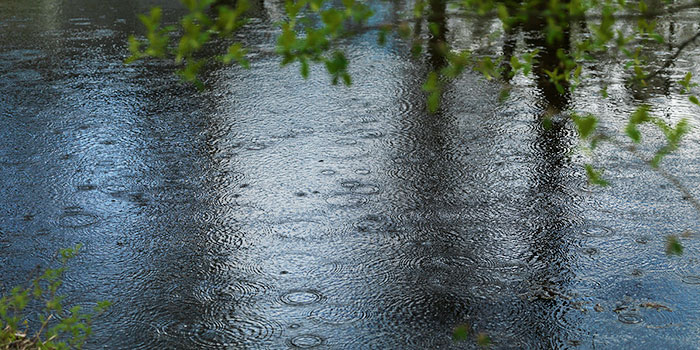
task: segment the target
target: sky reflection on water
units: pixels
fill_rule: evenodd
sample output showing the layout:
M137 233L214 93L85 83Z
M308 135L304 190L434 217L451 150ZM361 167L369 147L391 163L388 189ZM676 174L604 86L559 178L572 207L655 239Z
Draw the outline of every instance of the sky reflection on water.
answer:
M30 3L11 0L0 5L0 69L0 191L0 292L22 281L37 264L47 264L56 248L83 242L86 248L72 264L64 286L68 302L89 305L108 298L115 306L97 322L88 348L131 349L174 348L273 348L382 349L473 348L473 343L453 344L450 330L464 322L490 335L496 348L695 348L698 342L700 270L697 239L685 238L686 254L674 259L663 255L664 235L697 229L697 216L664 181L623 154L611 151L601 161L610 168L611 188L588 188L579 158L571 153L578 141L571 123L556 120L551 130L542 128L543 98L531 81L518 80L508 102L498 103L499 86L470 73L450 86L439 114L426 115L421 87L428 66L412 59L401 42L379 48L370 34L347 42L354 87L331 86L321 69L313 69L310 80L300 79L296 67L279 68L279 59L264 54L277 30L269 23L281 13L278 3L267 1L241 35L253 48L252 69L222 68L207 72L205 93L178 83L167 65L155 61L124 67L126 37L139 29L134 16L150 6L135 2L40 1ZM568 103L573 110L598 105L612 130L625 123L614 115L631 110L628 104L600 102L595 87L583 87ZM692 135L685 148L667 162L696 193L697 135ZM611 95L652 99L676 118L691 114L688 104L660 93L644 97L624 89L622 76L610 86ZM451 21L448 39L458 44L475 29L467 24ZM392 16L402 5L387 3L377 7L382 16ZM667 305L672 312L641 306L651 302ZM172 20L180 10L172 7L165 12Z

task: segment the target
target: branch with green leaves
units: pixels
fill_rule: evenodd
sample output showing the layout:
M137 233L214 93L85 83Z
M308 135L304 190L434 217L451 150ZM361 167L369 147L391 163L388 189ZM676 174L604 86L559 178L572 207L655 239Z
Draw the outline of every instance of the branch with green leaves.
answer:
M206 44L216 39L223 38L230 38L234 32L246 23L244 15L249 5L247 0L237 0L235 7L224 5L214 5L217 0L182 0L183 5L188 9L188 13L180 20L179 26L163 26L161 22L162 16L162 9L158 7L152 8L149 14L143 14L138 17L146 29L145 38L141 40L132 35L129 39L129 49L132 55L125 60L127 64L141 59L150 58L171 59L181 67L177 72L185 81L193 83L199 87L204 87L197 76L204 65L211 57L201 54ZM245 56L247 52L239 42L229 44L227 51L214 58L226 64L235 62L247 68L249 63Z
M22 350L37 349L48 350L81 349L92 332L91 327L93 318L105 312L110 307L110 302L106 301L98 302L93 310L86 312L79 306L75 306L65 309L63 305L64 297L58 294L68 261L76 256L82 245L79 244L72 248L61 249L58 254L60 259L61 267L53 269L47 269L40 275L32 280L29 286L18 286L13 288L8 295L0 297L0 350ZM27 312L27 307L35 307L43 305L43 311L38 314L38 325L30 325L30 318Z
M659 32L659 16L666 16L692 8L700 8L699 0L680 4L656 3L652 6L645 1L609 0L530 0L526 1L490 0L420 0L414 2L411 11L394 23L367 24L373 13L367 4L359 0L344 0L339 4L323 0L286 0L285 5L287 19L278 24L281 32L277 40L276 52L281 58L281 65L299 63L301 77L308 78L311 64L324 64L333 84L341 82L350 86L352 79L348 70L349 60L338 44L347 37L376 30L378 43L384 44L388 35L394 34L411 44L411 51L417 58L424 54L441 56L443 63L427 75L423 88L426 93L428 112L435 112L440 108L441 98L446 83L457 78L469 69L478 72L488 79L503 79L507 81L520 74L526 77L536 75L539 84L549 85L560 95L570 95L582 84L595 79L590 70L593 64L605 56L626 71L632 82L644 87L663 70L669 68L699 36L700 32L675 46L675 52L666 58L660 68L651 70L650 60L656 52L647 52L645 46L668 42ZM146 28L145 40L130 39L131 56L128 61L147 57L172 58L175 63L183 65L180 74L185 80L198 83L197 75L207 58L199 56L206 43L218 37L227 37L245 24L246 0L239 0L233 8L211 0L182 0L189 12L181 19L179 27L160 25L161 11L157 8L140 18ZM493 54L486 50L454 49L444 37L447 16L499 20L502 30L489 37L489 42L510 40L508 36L520 30L532 38L542 38L537 47L519 47ZM660 129L667 143L645 162L658 172L663 158L677 150L690 127L685 119L673 126L650 114L650 106L642 105L630 117L624 131L634 145L641 142L640 125L648 124ZM572 115L582 140L589 142L589 149L593 151L597 142L613 142L614 138L595 132L597 117ZM236 62L247 68L246 51L240 43L232 43L225 54L216 57L225 63ZM690 102L700 106L698 98L690 93L697 84L692 81L692 75L689 71L680 82L679 94L687 94ZM601 171L589 164L585 169L591 184L607 185ZM574 24L587 34L572 38L570 33ZM607 85L600 91L604 98L608 98ZM445 11L447 4L452 9L449 13ZM626 27L619 23L628 19ZM682 191L676 181L670 181Z

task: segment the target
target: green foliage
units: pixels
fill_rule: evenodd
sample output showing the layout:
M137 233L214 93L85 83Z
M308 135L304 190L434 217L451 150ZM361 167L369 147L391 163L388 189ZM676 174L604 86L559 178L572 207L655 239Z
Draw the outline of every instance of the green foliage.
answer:
M432 66L422 87L426 94L426 108L429 113L437 113L447 83L470 71L479 72L486 80L510 82L517 75L532 79L548 100L567 100L562 105L550 106L541 118L545 127L550 124L553 113L571 117L582 142L583 150L592 154L600 143L608 142L623 151L631 152L657 170L665 157L678 149L690 129L687 120L682 120L674 125L652 115L653 105L641 103L631 115L623 129L616 132L632 141L633 148L599 126L606 121L587 112L569 113L565 106L578 87L601 83L600 96L610 98L605 71L623 71L626 87L642 90L655 82L654 78L673 65L686 47L700 36L700 31L689 40L681 43L664 38L660 33L659 17L677 13L690 7L700 8L700 3L679 6L669 1L651 4L647 1L607 0L543 0L523 1L473 0L417 1L399 17L387 23L367 24L373 13L366 1L354 0L284 0L286 19L278 23L280 31L275 47L282 66L299 63L300 76L308 78L315 63L326 68L332 84L351 84L350 61L340 46L345 38L376 31L378 44L384 45L390 35L397 34L416 60L430 56ZM146 30L143 39L129 37L130 62L149 57L173 60L180 68L177 73L186 81L202 86L197 77L210 58L202 56L202 50L209 41L227 39L227 50L216 57L225 64L235 63L248 68L247 50L231 36L245 23L246 0L238 0L234 8L209 0L181 0L189 11L175 27L161 25L162 10L156 8L139 17ZM475 37L469 49L451 47L451 41L445 40L449 19L460 16L484 23L500 22L502 30L493 31L485 38ZM636 145L642 142L642 132L651 128L662 131L666 142L649 160L636 155ZM679 94L687 94L690 102L700 107L700 100L690 91L697 86L690 71L679 82ZM585 170L589 183L604 186L609 184L592 164L586 164ZM676 51L659 65L653 45L663 43ZM509 83L501 92L499 101L506 102L511 88ZM504 43L503 47L494 50L494 44ZM615 67L600 69L601 64ZM678 181L670 181L678 187Z
M477 345L483 348L488 348L491 344L491 339L485 332L475 333L469 324L461 324L454 328L452 334L453 341L458 342L465 341L471 337L475 339Z
M683 119L678 122L675 127L668 124L661 119L650 115L650 106L646 105L641 105L630 117L628 123L625 129L626 134L634 143L641 143L641 133L638 128L639 125L646 123L651 123L660 129L663 133L666 139L666 145L659 149L649 163L653 168L657 168L664 157L674 151L678 148L683 137L688 133L690 128L687 119Z
M306 79L309 74L309 63L323 63L331 77L331 81L334 85L341 81L346 85L350 85L352 80L348 70L348 61L344 53L338 50L328 53L339 39L350 33L345 31L345 26L352 23L359 24L365 23L373 14L367 5L354 0L343 0L341 8L327 8L325 0L287 0L285 7L289 20L281 24L282 33L279 37L277 43L277 51L282 58L282 65L287 65L299 61L301 75ZM300 22L296 17L306 10L309 16L318 18L322 24L320 27L304 26L299 27ZM379 42L385 41L387 27L382 27Z
M679 81L679 83L682 87L680 93L684 94L689 92L691 88L696 87L699 85L697 83L693 83L691 82L692 76L692 72L687 72L683 79ZM698 99L693 96L691 96L691 98L695 98L695 101ZM696 104L697 104L697 102L692 102Z
M468 339L471 329L469 325L468 324L464 324L456 327L453 331L453 340L456 341L463 341L467 339Z
M480 346L485 348L490 346L491 344L491 340L489 336L487 334L483 333L479 333L478 335L477 333L477 344Z
M590 114L582 117L574 114L572 115L572 119L575 123L577 127L579 134L580 138L585 139L589 138L595 129L598 122L598 119L594 116Z
M516 75L521 69L524 76L528 76L532 70L535 58L539 51L539 49L536 49L531 52L523 54L519 60L517 56L511 56L510 60L511 72L511 76Z
M157 7L152 8L148 15L140 15L139 19L146 29L145 40L138 39L132 35L129 39L129 48L131 56L126 59L125 63L131 63L144 58L170 58L181 67L176 73L184 80L200 87L204 87L198 79L199 73L210 58L199 58L199 54L206 44L215 39L224 38L230 38L234 32L246 23L243 15L249 6L247 0L237 0L235 8L224 5L217 5L215 17L209 14L215 0L180 0L190 12L180 20L179 27L161 25L162 10ZM234 61L245 67L249 65L245 57L246 51L239 43L232 43L225 54L218 57L221 62L228 64ZM177 38L173 33L177 31L183 33Z
M492 80L492 79L500 77L500 72L498 68L497 62L494 62L491 57L484 57L476 61L476 65L474 69L479 72L483 74L484 77L488 80Z
M440 100L442 88L440 83L438 74L432 71L429 75L427 80L423 86L423 90L428 93L428 101L427 99L428 110L432 113L436 112L439 107Z
M602 178L602 171L595 170L595 168L591 165L586 163L585 168L589 183L602 186L606 186L609 185L609 182Z
M346 86L351 84L351 79L349 74L347 71L348 62L343 52L336 51L330 59L326 59L325 62L326 67L332 78L332 84L336 85L341 77Z
M655 119L654 122L663 132L667 140L667 144L656 152L655 156L650 162L651 166L655 168L658 167L661 161L664 157L677 149L684 135L686 135L689 131L689 127L687 119L683 119L677 123L675 127L669 125L659 119Z
M632 113L630 117L627 125L625 129L626 135L636 143L641 142L641 132L637 129L638 125L651 121L652 119L649 114L650 106L646 105L641 105L636 111Z
M174 29L170 27L161 28L161 22L162 10L158 7L153 7L148 15L139 15L139 19L146 28L147 32L146 36L147 40L146 43L140 41L133 35L129 37L129 49L132 55L126 59L126 63L130 63L139 59L150 57L161 58L165 56L169 39L167 34ZM145 49L141 48L145 43Z
M221 61L226 64L228 64L233 61L235 61L239 64L245 68L249 68L250 65L249 62L245 56L247 54L247 50L243 48L240 43L235 43L228 47L227 53L221 57Z
M679 240L677 236L673 235L668 235L666 241L666 254L669 255L674 255L679 256L683 254L683 247Z
M90 333L93 317L106 311L111 304L106 301L101 301L90 311L85 311L79 306L74 306L65 311L62 302L64 298L56 293L62 283L61 279L66 269L67 262L75 256L81 248L80 243L72 248L61 249L58 253L61 267L53 269L46 269L42 274L31 281L30 286L18 286L13 288L9 295L5 295L0 298L0 349L40 349L44 350L81 349ZM38 306L43 305L43 312L38 315L38 325L31 327L26 308L31 305Z

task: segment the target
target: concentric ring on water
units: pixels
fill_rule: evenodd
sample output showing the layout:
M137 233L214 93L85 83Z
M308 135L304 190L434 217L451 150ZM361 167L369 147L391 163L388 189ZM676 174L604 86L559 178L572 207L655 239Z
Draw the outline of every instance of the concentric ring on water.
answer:
M618 312L618 320L623 323L628 324L637 324L643 322L643 319L641 315L637 312L628 311Z
M279 299L283 304L291 306L305 306L319 303L325 300L325 296L319 291L314 289L308 288L304 288L300 289L293 289L288 291L281 295Z
M290 347L294 348L305 349L309 349L317 347L323 344L325 340L321 337L317 335L311 334L302 334L288 339L287 343Z
M369 315L364 310L360 309L356 306L354 307L347 305L331 304L318 309L314 309L309 313L309 317L312 319L326 324L337 325L353 323L365 320Z

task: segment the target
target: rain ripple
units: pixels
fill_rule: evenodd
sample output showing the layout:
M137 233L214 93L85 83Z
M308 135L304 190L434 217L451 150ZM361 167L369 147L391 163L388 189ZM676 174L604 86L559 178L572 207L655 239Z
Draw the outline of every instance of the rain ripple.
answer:
M156 326L157 332L164 337L180 342L184 340L193 342L193 347L204 349L213 349L241 347L264 344L278 337L281 333L281 325L261 317L249 315L243 316L236 315L225 319L209 319L194 323L171 321Z
M321 337L313 334L304 334L293 337L286 342L290 347L294 348L303 349L309 349L317 347L323 344L325 340Z
M305 288L300 289L293 289L286 292L279 297L279 300L282 304L290 306L306 306L319 303L325 300L326 298L321 292L315 289Z
M368 318L369 314L356 306L338 305L328 305L318 309L312 310L308 316L312 319L326 324L337 325L348 324L362 321Z
M65 207L63 214L60 215L58 222L59 226L66 228L81 228L93 225L100 221L100 217L95 214L87 212L82 208L78 206Z

